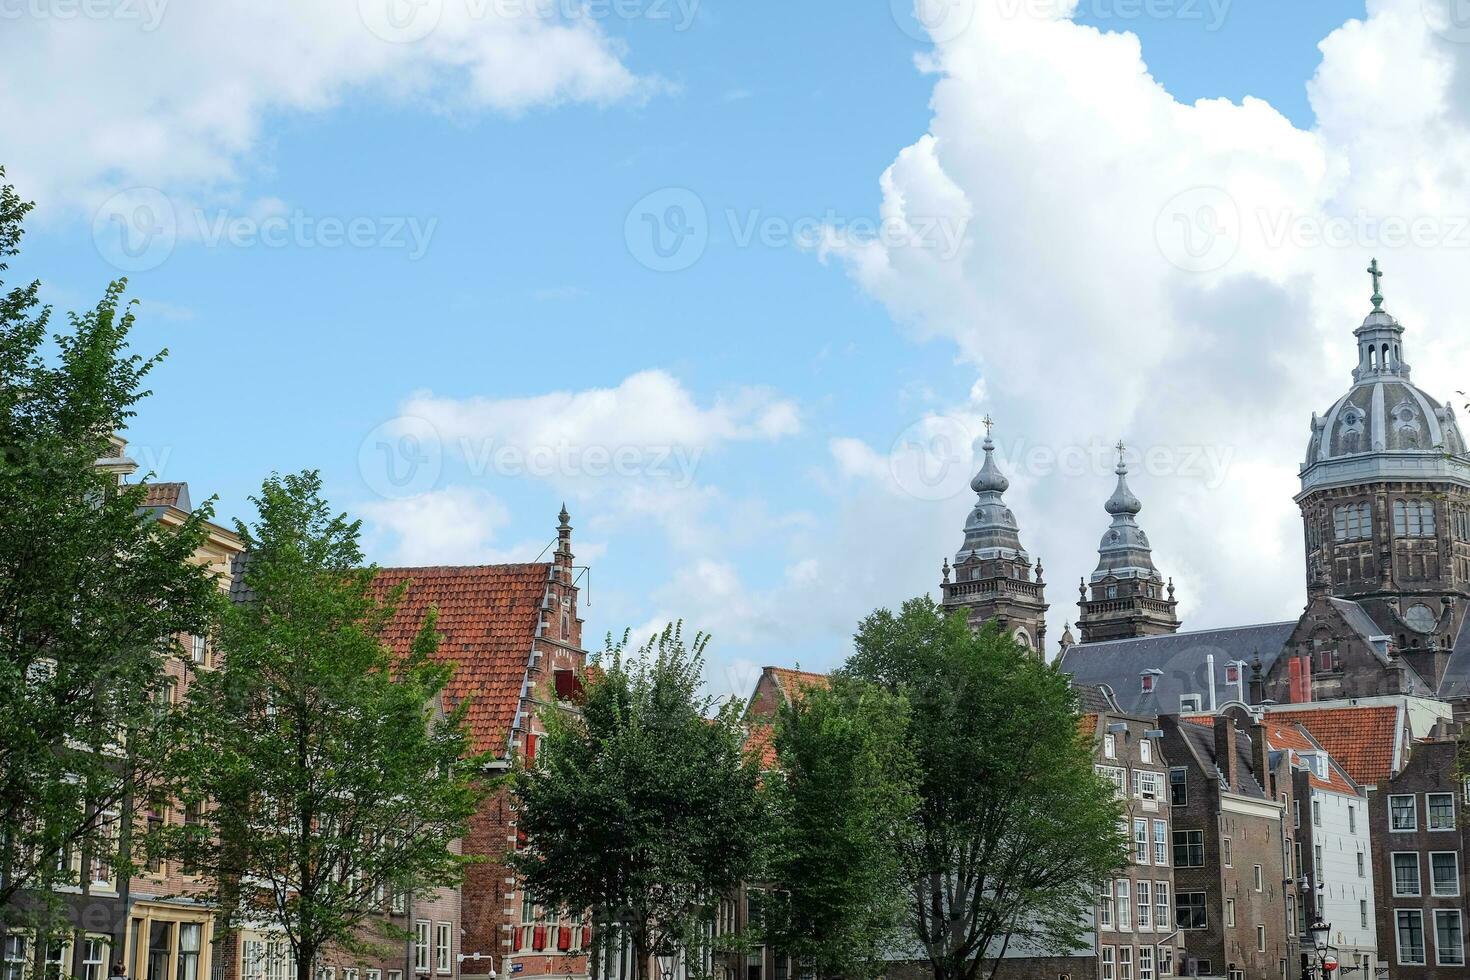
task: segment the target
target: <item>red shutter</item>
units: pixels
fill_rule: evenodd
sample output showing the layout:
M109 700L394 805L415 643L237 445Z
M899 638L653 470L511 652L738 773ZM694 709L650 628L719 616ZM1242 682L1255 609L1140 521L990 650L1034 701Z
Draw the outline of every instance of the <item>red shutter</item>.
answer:
M538 951L544 950L546 946L546 927L542 925L538 925L534 927L532 948Z
M516 925L512 930L511 945L512 952L519 951L521 943L522 928Z
M527 836L523 830L518 829L516 835L516 849L519 850L524 848L527 842Z
M572 941L572 929L568 926L560 926L559 931L557 945L558 949L564 951L570 950Z
M583 949L590 949L591 943L591 931L589 926L584 926L582 929L582 935L581 944Z
M534 760L536 755L538 736L534 734L528 733L525 736L525 759L528 763Z

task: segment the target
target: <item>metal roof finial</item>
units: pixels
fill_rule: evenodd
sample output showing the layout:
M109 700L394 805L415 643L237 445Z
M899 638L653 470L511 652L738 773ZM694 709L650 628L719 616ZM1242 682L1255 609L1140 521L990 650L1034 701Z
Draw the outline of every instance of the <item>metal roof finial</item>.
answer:
M1375 312L1381 311L1384 298L1381 292L1381 280L1385 275L1379 267L1378 261L1375 257L1366 271L1370 274L1373 280L1374 291L1371 298Z

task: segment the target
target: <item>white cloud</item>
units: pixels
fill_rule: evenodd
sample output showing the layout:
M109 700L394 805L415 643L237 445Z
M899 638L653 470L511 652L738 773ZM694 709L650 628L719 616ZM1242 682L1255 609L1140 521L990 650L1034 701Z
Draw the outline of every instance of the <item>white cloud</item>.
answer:
M1351 21L1322 42L1323 63L1308 89L1320 123L1303 131L1262 100L1179 102L1151 77L1137 38L1076 25L1062 15L1034 16L1042 6L998 0L960 0L975 7L970 29L939 40L922 65L936 75L929 131L901 152L880 179L883 217L918 223L944 217L969 219L969 236L956 258L926 248L831 244L857 282L918 336L947 338L982 377L972 395L998 418L997 439L1051 450L1050 463L1026 451L1010 462L1011 502L1030 550L1046 558L1056 628L1075 615L1072 583L1092 569L1112 478L1106 460L1066 473L1056 460L1121 437L1163 462L1133 476L1162 571L1177 578L1189 626L1293 617L1304 600L1300 523L1292 499L1310 417L1347 388L1356 352L1351 332L1368 310L1366 264L1375 254L1389 271L1387 306L1407 324L1406 349L1420 385L1443 400L1462 386L1470 339L1458 328L1469 243L1470 47L1433 33L1418 0L1369 0L1367 21ZM872 479L884 498L896 500L885 448L837 439L832 448L841 473ZM968 490L954 497L957 516L924 546L947 553L957 546ZM918 500L892 507L917 513L933 509Z
M498 550L493 543L497 535L510 521L509 511L501 501L484 491L461 487L450 487L399 500L377 500L360 504L357 509L372 525L364 546L374 561L392 566L458 565L532 560L539 546Z
M44 205L94 206L119 188L147 184L186 199L231 194L254 169L269 164L260 155L267 116L320 112L359 92L387 101L409 101L447 112L490 111L511 114L572 101L602 105L643 98L664 84L628 69L621 48L592 18L550 19L535 15L538 4L489 0L211 0L205 3L140 0L131 3L83 4L14 3L0 11L0 129L25 136L5 148L10 180ZM107 16L82 16L80 10L95 10Z

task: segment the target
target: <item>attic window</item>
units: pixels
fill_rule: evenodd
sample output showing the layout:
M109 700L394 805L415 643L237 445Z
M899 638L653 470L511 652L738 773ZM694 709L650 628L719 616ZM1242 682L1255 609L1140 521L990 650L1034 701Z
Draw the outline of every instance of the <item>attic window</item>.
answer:
M1155 688L1156 679L1159 674L1155 671L1146 671L1141 674L1141 687L1142 693L1147 694L1152 693Z
M1197 712L1201 710L1201 699L1199 695L1184 695L1180 697L1180 712Z
M1240 670L1238 666L1234 665L1229 665L1226 669L1226 681L1230 684L1235 684L1239 683L1240 677Z

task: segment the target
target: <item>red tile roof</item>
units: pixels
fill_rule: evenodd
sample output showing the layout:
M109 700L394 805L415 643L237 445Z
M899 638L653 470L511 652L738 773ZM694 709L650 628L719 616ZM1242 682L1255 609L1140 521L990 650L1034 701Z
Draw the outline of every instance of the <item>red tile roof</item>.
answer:
M810 688L826 688L829 684L829 678L824 674L803 671L785 668L766 667L776 680L788 700Z
M1360 706L1294 711L1270 711L1268 717L1273 723L1301 725L1344 769L1352 779L1361 784L1378 784L1391 776L1398 725L1398 709L1392 706Z
M1096 736L1097 719L1098 715L1094 713L1085 713L1079 716L1078 723L1078 732L1081 737L1090 741Z
M187 484L180 482L170 483L145 483L145 496L142 506L149 507L168 507L177 506L180 496Z
M548 563L458 567L393 568L380 570L375 585L381 594L407 579L411 584L383 638L397 654L407 652L431 603L438 607L437 631L442 635L437 657L457 667L446 691L446 708L451 710L466 698L472 699L467 718L475 749L504 756L519 700L548 579Z
M1293 764L1305 764L1299 757L1304 753L1315 753L1325 749L1330 757L1332 752L1313 740L1307 731L1297 724L1281 721L1279 714L1267 715L1265 720L1268 741L1272 748L1293 752ZM1327 775L1325 779L1311 772L1308 777L1310 783L1314 786L1336 792L1352 794L1357 791L1343 777L1336 767L1328 765L1326 769Z
M774 742L775 726L767 724L756 724L751 726L746 741L746 751L759 757L762 771L774 770L777 766L777 752Z

